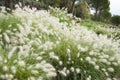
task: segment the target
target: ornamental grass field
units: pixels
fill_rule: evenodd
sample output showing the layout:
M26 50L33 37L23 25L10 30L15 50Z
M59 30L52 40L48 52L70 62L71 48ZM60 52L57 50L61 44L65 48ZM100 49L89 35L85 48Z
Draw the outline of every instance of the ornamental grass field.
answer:
M82 26L73 19L69 18L72 17L65 11L61 10L57 8L52 8L48 11L44 10L37 10L34 8L30 9L29 7L19 8L17 5L17 8L10 13L7 13L2 6L2 10L0 14L0 80L119 80L120 72L120 41L118 38L117 40L107 36L108 35L97 34L93 31L88 29L88 28Z

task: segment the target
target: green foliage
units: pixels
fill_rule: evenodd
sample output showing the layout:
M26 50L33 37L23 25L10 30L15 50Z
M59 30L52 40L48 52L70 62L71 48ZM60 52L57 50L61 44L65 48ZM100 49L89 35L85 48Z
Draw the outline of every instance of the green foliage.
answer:
M68 12L69 12L75 15L75 16L83 18L83 19L88 18L89 18L89 14L90 12L89 7L86 1L80 1L78 5L75 4L75 0L25 0L21 2L24 4L22 5L30 5L30 7L36 7L38 9L48 9L49 7L50 6L55 7L59 7L60 9L65 8L67 8ZM14 2L11 1L11 3L7 3L7 5L9 5Z
M110 12L105 10L106 11L102 11L99 15L99 17L100 21L107 22L109 22L111 18L111 13Z
M17 24L20 24L21 23L20 19L17 18L10 14L4 14L6 15L1 15L0 18L0 28L2 33L5 32L9 27L9 30L17 29Z
M15 4L18 4L20 1L22 3L24 2L24 0L1 0L1 3L0 3L3 6L7 7L7 8L10 8L10 9L15 9ZM25 0L25 1L27 1Z
M112 17L111 20L112 23L117 26L120 25L120 16L116 15Z
M110 10L109 6L110 4L109 0L90 0L91 9L92 7L95 11L94 18L94 20L102 21L106 21L109 20L111 14L110 14L109 10Z
M97 34L101 34L114 37L115 38L120 39L120 37L119 26L117 29L113 29L111 28L110 30L110 26L115 26L113 25L102 22L95 21L87 20L82 20L80 23L80 25L87 27L88 29L93 31L97 33Z
M90 16L90 12L88 4L84 1L82 2L83 1L79 2L80 3L76 5L75 10L75 14L76 16L81 18L84 19L91 17Z
M55 61L53 58L52 63L58 71L64 71L65 69L65 73L68 75L64 75L64 73L62 74L58 74L56 78L53 80L85 80L91 76L91 79L94 80L99 80L103 79L105 80L107 76L106 76L102 70L100 70L94 69L96 68L92 65L91 61L90 63L85 59L89 58L87 57L90 56L92 60L97 59L96 61L96 65L100 65L98 66L103 67L103 65L105 69L106 67L105 68L106 64L104 63L99 62L99 58L98 54L96 57L95 55L93 56L89 55L88 53L92 52L91 51L92 49L92 45L90 45L89 44L89 49L87 50L91 52L86 52L79 51L79 50L75 44L76 43L71 42L73 41L68 41L62 40L64 41L61 41L59 45L56 47L55 47L53 51L55 52L55 54L59 56L61 63L62 61L62 65L58 62L60 61ZM86 45L88 46L87 44L85 44L81 46L87 47L86 46ZM78 71L76 70L80 70L80 72ZM108 73L111 74L111 73L112 72ZM117 66L116 69L118 68ZM69 72L66 71L68 70ZM69 51L70 49L70 53ZM79 55L80 53L80 57ZM101 55L102 57L102 54Z
M73 5L72 6L73 2L73 0L63 0L65 1L59 0L39 0L40 3L44 5L42 6L46 5L48 9L49 6L56 7L57 7L61 9L63 8L67 8L67 11L71 13L72 12L75 16L83 18L83 19L88 18L89 18L89 16L90 12L89 7L86 1L80 1L76 6L75 4ZM71 11L72 9L73 6L75 8L73 12Z
M56 7L60 7L60 5L62 1L60 0L50 0L49 3L50 6Z

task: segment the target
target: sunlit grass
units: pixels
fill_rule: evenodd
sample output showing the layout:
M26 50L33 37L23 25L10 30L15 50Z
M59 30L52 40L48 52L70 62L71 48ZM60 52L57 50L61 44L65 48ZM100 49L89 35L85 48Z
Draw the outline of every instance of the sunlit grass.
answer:
M12 14L6 13L0 13L3 16L0 16L0 80L116 80L116 75L117 77L120 73L120 58L119 60L120 52L120 47L119 40L115 40L111 37L109 39L107 35L101 35L103 34L98 35L94 30L89 30L94 27L95 26L91 23L86 24L87 27L89 26L89 29L88 28L80 26L80 24L76 22L77 18L71 19L69 15L64 11L57 8L55 9L50 9L50 11L41 10L39 11L34 8L32 9L25 7L23 9L19 8L15 10L13 10ZM81 21L81 25L83 25L82 23Z

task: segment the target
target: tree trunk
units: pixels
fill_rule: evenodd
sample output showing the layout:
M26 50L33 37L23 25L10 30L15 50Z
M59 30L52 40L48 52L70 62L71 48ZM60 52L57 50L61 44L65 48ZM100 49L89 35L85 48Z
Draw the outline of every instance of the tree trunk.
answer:
M74 14L75 2L77 0L73 0L72 5L71 12L74 16Z
M9 4L9 0L4 0L4 5L5 7L9 7L8 2Z
M69 0L66 0L65 3L65 8L68 8L68 4Z
M4 0L4 6L7 8L12 8L12 0Z
M98 20L98 9L95 9L95 20Z

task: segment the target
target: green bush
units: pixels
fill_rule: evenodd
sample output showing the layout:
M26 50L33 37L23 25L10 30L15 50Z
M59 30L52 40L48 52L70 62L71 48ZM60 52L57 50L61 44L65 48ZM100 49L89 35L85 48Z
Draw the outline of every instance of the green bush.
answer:
M79 2L75 7L75 11L74 12L75 16L79 17L83 19L87 19L90 18L90 12L88 4L85 2Z
M112 17L111 20L112 23L117 26L120 25L120 16L116 15Z

